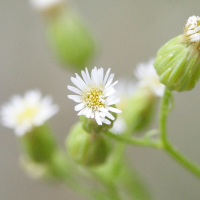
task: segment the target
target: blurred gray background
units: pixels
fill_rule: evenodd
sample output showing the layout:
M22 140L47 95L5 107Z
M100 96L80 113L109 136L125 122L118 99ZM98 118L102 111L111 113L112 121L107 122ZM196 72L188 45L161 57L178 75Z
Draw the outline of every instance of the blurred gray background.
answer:
M116 79L123 77L133 78L132 72L137 63L144 61L155 55L158 48L171 38L181 34L185 23L189 16L194 15L200 15L200 2L197 0L176 0L178 1L166 0L139 1L133 0L103 0L99 1L89 0L72 0L70 4L77 9L86 21L101 44L101 51L95 62L96 67L112 68L116 75ZM41 19L31 7L28 1L2 0L0 8L0 100L1 104L8 100L12 95L17 93L22 94L27 90L37 88L41 90L43 94L51 94L54 98L55 102L60 105L61 111L50 121L53 128L57 133L57 137L63 146L63 141L71 125L78 120L76 113L73 111L75 103L67 98L68 91L65 85L70 84L70 78L73 74L62 69L53 57L46 43L44 35L44 27ZM128 148L132 164L148 182L155 200L196 200L200 199L200 184L199 180L185 170L163 152L145 148L132 148ZM20 168L18 160L20 154L15 136L12 131L0 126L0 200L81 200L85 198L79 196L69 189L57 185L53 185L31 180L26 176ZM198 84L193 91L181 93L175 93L175 100L176 106L170 116L169 125L169 136L171 141L184 153L193 160L200 164L200 84Z

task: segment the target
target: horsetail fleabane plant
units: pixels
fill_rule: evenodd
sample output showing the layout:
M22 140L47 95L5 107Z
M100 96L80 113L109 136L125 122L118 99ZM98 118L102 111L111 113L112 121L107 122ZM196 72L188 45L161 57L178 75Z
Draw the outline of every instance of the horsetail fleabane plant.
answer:
M16 95L11 98L9 102L2 106L0 112L2 125L13 129L17 136L22 153L21 165L26 172L35 177L58 182L58 181L91 199L104 200L134 200L152 200L151 196L138 175L128 164L125 154L125 149L127 145L147 147L164 150L183 167L200 179L200 166L194 163L188 158L177 150L168 138L167 125L167 118L174 105L172 91L187 91L193 89L200 77L200 17L196 16L189 17L182 34L172 39L159 49L155 59L151 58L148 62L143 62L138 64L134 73L136 79L135 83L123 81L118 87L114 88L119 81L114 81L114 73L110 74L111 68L106 71L102 68L95 67L91 70L86 67L95 49L94 41L77 16L73 14L63 0L31 0L32 4L44 15L48 25L48 37L56 54L62 62L70 66L76 73L71 79L73 86L67 85L68 90L76 94L69 94L68 98L77 103L74 109L79 117L79 122L75 123L66 135L65 149L60 148L56 141L54 133L46 122L57 113L59 109L58 105L54 104L50 96L42 97L41 92L37 90L27 91L23 97ZM159 124L157 129L147 130L149 124L153 121L158 103L162 97L159 115ZM119 99L115 97L116 90L122 91Z

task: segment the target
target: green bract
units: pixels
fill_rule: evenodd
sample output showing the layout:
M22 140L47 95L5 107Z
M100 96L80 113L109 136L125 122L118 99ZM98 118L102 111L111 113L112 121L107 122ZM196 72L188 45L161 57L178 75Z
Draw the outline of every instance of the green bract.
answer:
M180 92L193 89L197 82L198 82L200 75L200 68L199 47L194 43L192 43L184 40L184 35L179 35L168 42L162 47L160 49L157 54L154 66L160 78L160 82L164 84L171 90L175 90Z
M103 164L106 160L109 154L110 150L110 146L107 140L105 140L104 136L100 134L89 134L83 130L82 125L80 122L76 124L75 124L71 130L68 137L66 141L66 144L70 157L79 164L87 166L95 166L101 164Z
M48 162L50 161L53 154L57 148L57 145L54 137L49 128L45 123L44 125L37 127L36 127L31 131L27 133L21 137L19 139L20 144L24 154L26 158L31 160L35 162L41 163Z

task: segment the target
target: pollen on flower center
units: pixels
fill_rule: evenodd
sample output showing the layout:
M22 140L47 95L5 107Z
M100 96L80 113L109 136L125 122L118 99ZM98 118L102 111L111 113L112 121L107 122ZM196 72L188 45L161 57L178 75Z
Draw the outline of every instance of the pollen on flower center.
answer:
M37 106L33 107L27 107L23 112L18 114L16 117L17 121L20 123L22 123L26 120L30 120L34 118L34 117L37 113L39 109L39 107Z
M101 107L105 107L104 100L105 102L103 95L103 91L100 89L95 88L91 88L89 92L88 90L87 92L83 94L83 99L88 107L92 108L93 112L94 111Z

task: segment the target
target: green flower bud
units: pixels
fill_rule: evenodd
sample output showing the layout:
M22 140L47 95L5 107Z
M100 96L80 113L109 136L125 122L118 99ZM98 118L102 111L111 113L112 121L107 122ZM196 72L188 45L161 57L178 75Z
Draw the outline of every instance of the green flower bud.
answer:
M199 79L200 75L200 64L199 51L200 37L198 31L200 19L194 16L189 18L185 28L184 34L176 37L172 39L168 42L162 47L160 49L157 54L156 59L154 66L160 78L160 82L166 85L169 89L178 91L180 92L193 89Z
M68 150L68 152L71 158L79 164L87 166L96 166L104 163L106 160L109 154L110 150L110 146L107 140L105 140L104 136L100 134L89 134L83 130L82 125L80 122L76 124L75 124L71 130L70 129L69 135L66 140L66 146Z
M45 123L44 125L37 127L35 127L29 132L20 137L19 138L20 145L24 154L27 159L31 160L34 162L40 162L38 163L45 162L49 162L51 158L52 155L56 149L56 143L54 138L49 128Z
M146 128L151 120L153 115L154 107L155 109L155 104L157 99L155 95L147 88L139 88L134 94L134 95L128 98L123 102L124 101L120 102L124 104L121 105L121 108L123 111L121 115L125 121L127 126L128 132L135 132L140 131Z
M50 45L58 59L64 66L67 65L73 69L80 70L85 68L89 63L94 56L96 48L95 42L89 31L85 25L82 21L76 14L69 10L64 7L49 17L47 19L47 35Z

